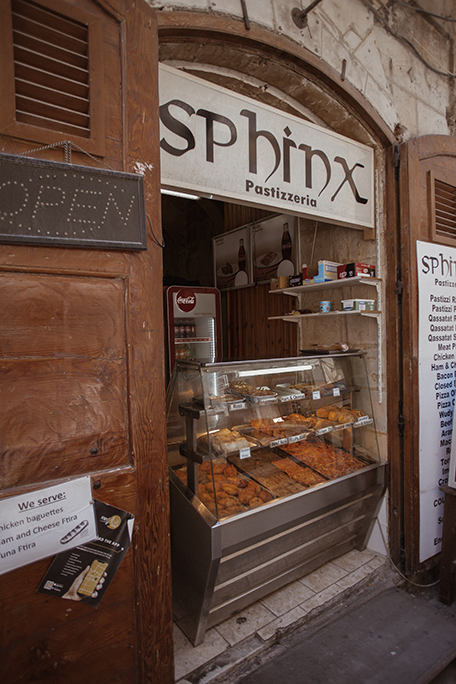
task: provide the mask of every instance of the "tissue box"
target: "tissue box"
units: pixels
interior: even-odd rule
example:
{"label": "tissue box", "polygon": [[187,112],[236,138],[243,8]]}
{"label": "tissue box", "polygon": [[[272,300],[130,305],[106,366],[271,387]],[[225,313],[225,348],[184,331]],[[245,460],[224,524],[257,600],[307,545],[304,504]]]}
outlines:
{"label": "tissue box", "polygon": [[370,277],[375,277],[375,266],[363,263],[347,263],[339,266],[337,270],[337,278],[340,279],[353,277],[357,276]]}
{"label": "tissue box", "polygon": [[341,303],[342,307],[342,311],[358,310],[362,310],[371,311],[375,310],[375,300],[357,299],[349,299],[347,300],[342,300]]}

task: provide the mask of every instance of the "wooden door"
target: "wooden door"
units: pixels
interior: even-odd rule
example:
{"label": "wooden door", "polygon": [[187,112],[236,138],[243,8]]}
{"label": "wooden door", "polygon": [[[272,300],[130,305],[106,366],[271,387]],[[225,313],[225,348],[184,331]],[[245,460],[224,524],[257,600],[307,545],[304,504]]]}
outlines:
{"label": "wooden door", "polygon": [[[417,241],[456,246],[456,218],[454,202],[445,209],[440,225],[435,197],[436,178],[456,192],[456,140],[447,136],[425,136],[404,144],[391,161],[391,170],[396,167],[396,181],[392,180],[389,207],[393,219],[397,211],[397,233],[388,237],[389,263],[389,331],[391,342],[389,346],[389,399],[391,459],[391,537],[393,554],[396,562],[402,564],[408,575],[419,577],[436,570],[441,554],[437,554],[424,562],[420,562],[420,495],[419,424],[420,412],[419,399],[418,290]],[[398,186],[399,205],[395,202],[394,183]],[[435,392],[434,386],[430,386],[427,391]]]}
{"label": "wooden door", "polygon": [[[154,12],[141,0],[89,1],[29,0],[1,0],[3,31],[23,12],[42,10],[50,12],[51,22],[66,17],[77,26],[97,24],[96,68],[103,64],[103,77],[92,81],[90,111],[98,120],[94,128],[75,132],[68,121],[43,128],[8,102],[9,116],[0,129],[1,152],[15,154],[45,147],[29,156],[64,162],[62,140],[73,140],[72,163],[97,167],[103,163],[115,170],[131,172],[145,170],[145,208],[149,226],[147,251],[129,251],[0,243],[0,499],[90,474],[94,498],[135,515],[132,544],[97,609],[82,603],[62,600],[36,591],[52,559],[47,558],[0,575],[2,681],[8,684],[21,681],[124,683],[173,681],[167,473],[165,431],[163,322],[161,289],[160,202],[156,33]],[[8,66],[8,88],[21,88],[17,54],[3,45],[2,64]],[[41,103],[44,112],[55,103]]]}

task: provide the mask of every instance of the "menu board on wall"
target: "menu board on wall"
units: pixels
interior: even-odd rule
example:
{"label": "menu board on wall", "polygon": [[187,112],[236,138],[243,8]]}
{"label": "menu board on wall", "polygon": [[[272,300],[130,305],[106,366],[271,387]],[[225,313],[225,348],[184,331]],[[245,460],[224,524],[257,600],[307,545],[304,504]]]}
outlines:
{"label": "menu board on wall", "polygon": [[252,283],[251,276],[251,258],[250,227],[246,226],[223,234],[213,238],[214,276],[215,286],[220,290],[245,286]]}
{"label": "menu board on wall", "polygon": [[297,227],[297,218],[285,215],[279,215],[252,225],[253,278],[255,283],[261,283],[280,276],[290,276],[299,272],[297,265],[298,252]]}
{"label": "menu board on wall", "polygon": [[453,426],[453,416],[456,391],[455,387],[456,355],[456,249],[442,245],[425,242],[417,242],[419,325],[419,418],[420,542],[420,563],[439,553],[441,546],[444,496],[438,487],[448,484]]}

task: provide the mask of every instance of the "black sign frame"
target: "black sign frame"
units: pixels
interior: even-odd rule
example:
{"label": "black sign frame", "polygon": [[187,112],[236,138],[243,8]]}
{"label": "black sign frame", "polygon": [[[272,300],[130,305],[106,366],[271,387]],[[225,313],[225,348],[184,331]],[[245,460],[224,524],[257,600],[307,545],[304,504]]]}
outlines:
{"label": "black sign frame", "polygon": [[125,250],[147,250],[147,234],[143,175],[127,173],[0,153],[0,243],[27,244],[68,247]]}

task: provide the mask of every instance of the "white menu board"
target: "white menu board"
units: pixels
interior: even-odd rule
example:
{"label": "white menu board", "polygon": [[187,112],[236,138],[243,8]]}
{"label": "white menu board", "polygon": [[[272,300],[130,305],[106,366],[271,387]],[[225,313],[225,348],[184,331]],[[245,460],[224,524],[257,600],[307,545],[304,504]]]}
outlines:
{"label": "white menu board", "polygon": [[420,563],[439,553],[441,547],[444,495],[438,487],[448,484],[453,426],[453,416],[456,390],[454,381],[456,366],[456,249],[442,245],[417,241],[419,326],[419,447],[420,511]]}
{"label": "white menu board", "polygon": [[80,478],[12,497],[0,500],[0,574],[4,573],[95,539],[97,532],[93,506],[90,476]]}

